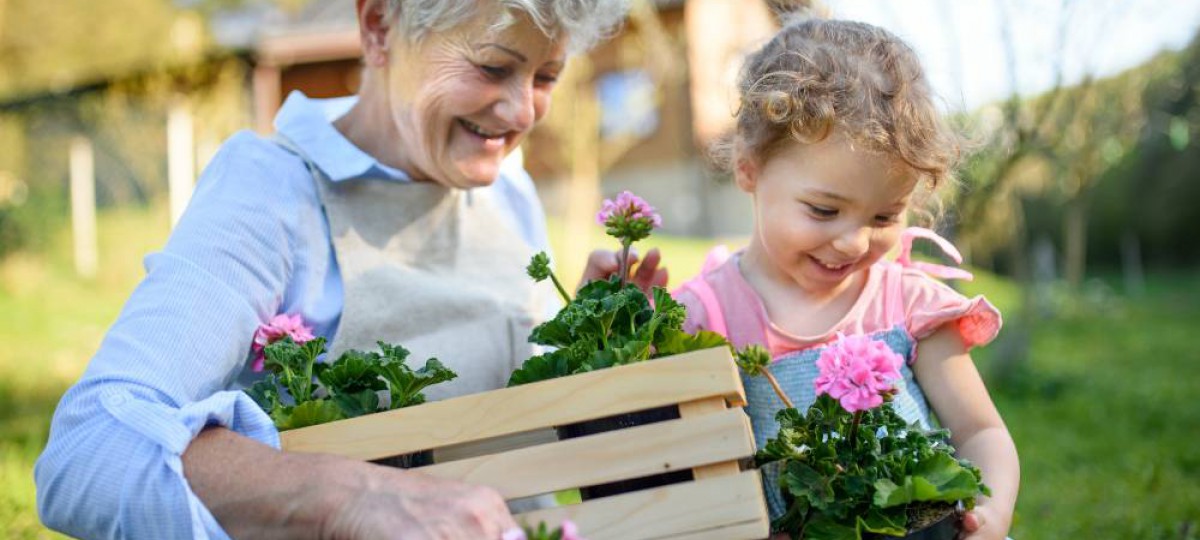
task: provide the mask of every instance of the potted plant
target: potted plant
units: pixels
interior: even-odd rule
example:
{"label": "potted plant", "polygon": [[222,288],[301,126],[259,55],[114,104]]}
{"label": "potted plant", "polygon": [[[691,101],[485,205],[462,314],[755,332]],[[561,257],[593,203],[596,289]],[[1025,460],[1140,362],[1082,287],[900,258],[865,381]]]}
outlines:
{"label": "potted plant", "polygon": [[[325,338],[310,338],[298,344],[291,335],[282,337],[261,347],[265,368],[270,371],[264,378],[245,390],[271,418],[280,432],[425,403],[423,391],[428,386],[453,379],[458,375],[434,358],[428,359],[423,367],[413,370],[405,363],[410,351],[400,346],[379,342],[380,352],[347,351],[330,363],[317,361],[325,352]],[[377,460],[381,464],[406,468],[432,464],[431,452],[426,451]]]}
{"label": "potted plant", "polygon": [[769,372],[770,354],[757,345],[738,352],[738,366],[750,375],[766,376],[786,407],[776,415],[780,430],[755,456],[764,476],[768,503],[772,510],[772,531],[785,533],[794,539],[868,539],[897,537],[927,540],[951,540],[957,537],[962,508],[972,508],[976,496],[990,494],[976,466],[955,457],[946,429],[927,429],[903,419],[891,406],[902,358],[883,343],[864,335],[842,336],[824,350],[816,363],[820,374],[814,382],[817,398],[803,413],[793,406]]}
{"label": "potted plant", "polygon": [[[536,281],[551,280],[566,304],[555,317],[533,329],[529,340],[552,350],[528,359],[511,376],[508,386],[513,386],[708,348],[728,345],[724,337],[712,332],[689,334],[682,329],[687,314],[684,306],[673,299],[664,288],[653,287],[650,299],[640,288],[624,279],[629,270],[629,252],[633,243],[649,236],[653,229],[661,226],[661,219],[653,207],[627,190],[613,200],[605,200],[596,220],[621,244],[618,273],[606,280],[595,280],[583,286],[572,299],[551,270],[545,252],[535,255],[526,271]],[[558,427],[560,440],[655,422],[679,418],[678,407],[671,406]],[[588,487],[580,490],[584,500],[691,479],[689,471],[657,475],[647,479]]]}

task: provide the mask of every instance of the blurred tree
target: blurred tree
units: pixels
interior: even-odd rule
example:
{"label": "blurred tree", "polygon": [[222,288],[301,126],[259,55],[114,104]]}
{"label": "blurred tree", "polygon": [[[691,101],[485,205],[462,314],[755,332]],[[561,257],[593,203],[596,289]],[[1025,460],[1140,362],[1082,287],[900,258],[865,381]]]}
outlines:
{"label": "blurred tree", "polygon": [[80,134],[91,139],[95,152],[97,202],[101,207],[116,204],[143,204],[165,195],[165,127],[167,106],[183,102],[196,113],[195,132],[200,167],[214,151],[219,141],[249,122],[245,89],[246,65],[231,51],[218,51],[207,33],[203,12],[174,4],[169,0],[112,0],[104,2],[38,2],[31,0],[0,0],[0,178],[0,193],[15,192],[20,197],[0,197],[0,256],[23,246],[36,247],[65,221],[66,141]]}
{"label": "blurred tree", "polygon": [[4,0],[0,5],[0,86],[0,100],[35,93],[66,90],[76,86],[133,72],[154,69],[165,65],[194,61],[205,52],[207,45],[203,22],[196,13],[176,8],[169,0],[107,0],[103,2],[48,2],[36,0]]}
{"label": "blurred tree", "polygon": [[[1010,10],[1032,8],[1028,3],[999,0],[1002,32],[1011,96],[999,107],[984,110],[975,121],[982,139],[982,151],[972,156],[964,170],[960,204],[959,241],[967,247],[975,261],[991,259],[1002,249],[1009,271],[1021,286],[1024,301],[1015,317],[1010,317],[1006,337],[999,349],[997,371],[1001,377],[1011,377],[1025,371],[1031,333],[1037,322],[1031,251],[1031,219],[1038,219],[1046,201],[1054,201],[1063,209],[1061,213],[1066,274],[1071,285],[1078,287],[1085,270],[1087,230],[1087,202],[1098,177],[1132,147],[1145,120],[1137,97],[1145,81],[1115,78],[1100,83],[1086,70],[1082,82],[1068,87],[1065,78],[1073,9],[1099,9],[1091,5],[1078,5],[1071,0],[1061,0],[1054,48],[1046,59],[1052,65],[1054,82],[1048,91],[1029,99],[1018,92],[1018,73],[1030,67],[1019,65],[1017,51],[1019,45]],[[1120,10],[1109,4],[1107,12],[1092,14],[1119,25]]]}
{"label": "blurred tree", "polygon": [[1148,258],[1163,264],[1194,264],[1200,260],[1200,246],[1195,239],[1195,231],[1200,229],[1200,207],[1196,203],[1200,198],[1200,145],[1196,144],[1200,132],[1200,31],[1185,50],[1174,58],[1165,71],[1145,92],[1144,105],[1150,112],[1149,120],[1138,147],[1129,162],[1128,176],[1115,178],[1122,185],[1126,203],[1132,210],[1131,222],[1138,238],[1146,242]]}

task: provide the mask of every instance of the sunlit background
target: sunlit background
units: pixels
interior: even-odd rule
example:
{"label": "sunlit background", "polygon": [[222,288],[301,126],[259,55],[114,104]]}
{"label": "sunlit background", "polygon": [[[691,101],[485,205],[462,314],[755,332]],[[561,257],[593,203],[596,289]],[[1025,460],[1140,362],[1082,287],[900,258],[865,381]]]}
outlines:
{"label": "sunlit background", "polygon": [[[962,248],[979,279],[959,288],[988,295],[1006,314],[1001,338],[975,355],[1023,456],[1023,484],[1012,536],[1020,540],[1075,538],[1194,539],[1200,537],[1200,414],[1195,339],[1200,323],[1200,34],[1200,2],[1175,0],[974,0],[830,0],[823,5],[832,14],[889,27],[920,53],[945,107],[975,144],[957,186],[946,194],[952,210],[940,228]],[[353,0],[106,0],[102,2],[0,0],[0,446],[0,538],[54,537],[37,519],[31,468],[46,439],[50,416],[62,392],[78,377],[142,273],[141,258],[163,244],[205,165],[225,138],[241,128],[269,133],[272,115],[288,92],[299,89],[315,97],[352,94],[358,83],[358,49]],[[602,197],[630,188],[663,212],[665,229],[644,244],[662,248],[675,285],[693,274],[716,242],[738,247],[751,227],[748,199],[709,166],[704,149],[729,127],[735,104],[732,87],[741,56],[767,37],[779,23],[762,0],[637,0],[621,33],[589,54],[574,59],[557,88],[552,112],[522,150],[548,211],[560,274],[576,276],[589,249],[611,246],[591,219]]]}

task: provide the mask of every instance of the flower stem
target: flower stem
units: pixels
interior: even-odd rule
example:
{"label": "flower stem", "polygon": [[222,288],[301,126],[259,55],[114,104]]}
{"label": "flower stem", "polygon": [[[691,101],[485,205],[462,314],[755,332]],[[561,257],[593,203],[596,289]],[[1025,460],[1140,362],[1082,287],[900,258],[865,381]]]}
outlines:
{"label": "flower stem", "polygon": [[761,371],[762,375],[766,378],[779,398],[781,399],[787,408],[795,408],[794,405],[783,390],[767,366],[762,366]]}
{"label": "flower stem", "polygon": [[570,303],[571,299],[570,297],[554,273],[551,271],[549,275],[552,281],[559,293],[562,297],[565,303]]}
{"label": "flower stem", "polygon": [[863,411],[856,411],[854,415],[849,437],[849,442],[851,449],[855,448],[857,434],[863,415]]}
{"label": "flower stem", "polygon": [[619,262],[619,283],[622,288],[626,282],[626,278],[629,268],[628,261],[631,242],[626,239],[622,239],[622,250]]}

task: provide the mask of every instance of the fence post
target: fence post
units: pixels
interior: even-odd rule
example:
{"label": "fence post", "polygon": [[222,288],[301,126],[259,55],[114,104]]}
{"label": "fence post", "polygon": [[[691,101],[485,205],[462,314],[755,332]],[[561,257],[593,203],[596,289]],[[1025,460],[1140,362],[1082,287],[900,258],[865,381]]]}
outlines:
{"label": "fence post", "polygon": [[194,188],[195,178],[195,153],[193,121],[188,102],[185,98],[178,98],[170,104],[167,117],[168,177],[169,204],[172,228],[176,225],[187,205]]}
{"label": "fence post", "polygon": [[71,138],[69,156],[71,209],[75,270],[80,277],[91,278],[96,275],[98,264],[94,163],[93,149],[90,140],[82,135]]}

